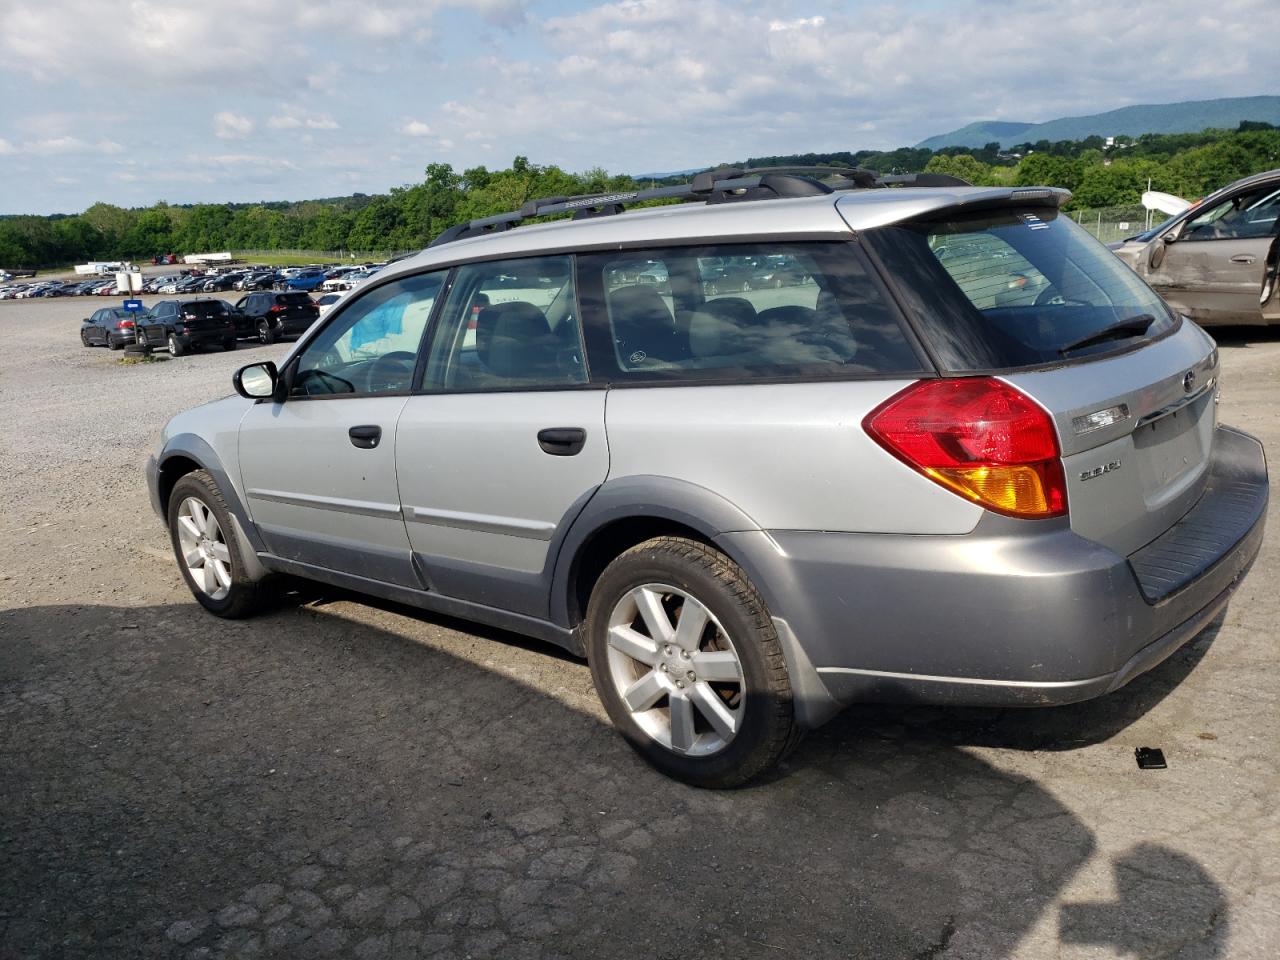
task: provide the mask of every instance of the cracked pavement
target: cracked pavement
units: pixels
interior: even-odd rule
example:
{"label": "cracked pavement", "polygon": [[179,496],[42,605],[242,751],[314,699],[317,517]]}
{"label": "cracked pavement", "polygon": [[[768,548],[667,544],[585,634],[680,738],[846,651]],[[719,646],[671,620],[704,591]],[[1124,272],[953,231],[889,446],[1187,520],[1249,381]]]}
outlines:
{"label": "cracked pavement", "polygon": [[[695,791],[653,774],[610,729],[584,665],[539,642],[329,590],[300,591],[257,620],[229,624],[206,615],[185,591],[145,492],[140,468],[160,426],[171,413],[226,393],[235,366],[285,353],[279,345],[122,368],[115,353],[82,349],[75,337],[86,300],[3,303],[0,310],[0,701],[0,957],[684,958],[697,956],[843,958],[1274,958],[1280,954],[1279,672],[1275,671],[1280,572],[1275,515],[1259,561],[1223,616],[1193,644],[1111,697],[1070,707],[1027,711],[858,706],[807,738],[772,779],[742,791]],[[1280,450],[1280,331],[1218,331],[1224,362],[1222,416]],[[1133,749],[1163,747],[1168,770],[1138,771]]]}

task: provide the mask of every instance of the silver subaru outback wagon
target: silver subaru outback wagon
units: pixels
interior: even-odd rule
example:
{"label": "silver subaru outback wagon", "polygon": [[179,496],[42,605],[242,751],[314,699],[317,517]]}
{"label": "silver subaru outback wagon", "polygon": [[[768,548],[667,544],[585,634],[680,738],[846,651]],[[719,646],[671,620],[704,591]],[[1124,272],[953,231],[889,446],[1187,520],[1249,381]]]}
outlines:
{"label": "silver subaru outback wagon", "polygon": [[[445,232],[431,247],[348,294],[296,344],[282,364],[254,363],[235,373],[235,395],[174,417],[147,469],[153,506],[167,524],[180,570],[198,601],[215,616],[245,617],[261,606],[272,574],[296,575],[545,639],[586,658],[608,714],[629,743],[665,774],[702,786],[737,786],[773,766],[801,735],[856,700],[999,705],[1057,705],[1113,692],[1196,636],[1223,608],[1260,549],[1269,482],[1260,443],[1217,422],[1218,356],[1213,341],[1064,215],[1060,189],[975,188],[943,177],[882,178],[854,169],[824,182],[797,172],[721,170],[658,191],[547,200]],[[658,197],[685,201],[626,212],[627,203]],[[573,218],[519,227],[521,220],[567,213]]]}

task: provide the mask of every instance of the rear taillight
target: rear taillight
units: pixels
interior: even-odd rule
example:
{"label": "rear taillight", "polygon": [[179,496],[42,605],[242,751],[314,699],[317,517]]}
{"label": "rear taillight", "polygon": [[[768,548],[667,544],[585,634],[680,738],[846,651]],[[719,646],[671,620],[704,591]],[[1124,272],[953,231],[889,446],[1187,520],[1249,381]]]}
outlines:
{"label": "rear taillight", "polygon": [[865,417],[862,425],[869,435],[896,457],[939,484],[995,512],[1017,517],[1042,518],[1062,516],[1067,512],[1066,487],[1056,429],[1049,414],[1022,392],[999,380],[988,378],[921,380],[890,398]]}
{"label": "rear taillight", "polygon": [[287,309],[284,306],[277,304],[270,307],[268,312],[274,314],[283,312]]}
{"label": "rear taillight", "polygon": [[132,329],[135,323],[131,320],[119,320],[116,325],[116,329]]}

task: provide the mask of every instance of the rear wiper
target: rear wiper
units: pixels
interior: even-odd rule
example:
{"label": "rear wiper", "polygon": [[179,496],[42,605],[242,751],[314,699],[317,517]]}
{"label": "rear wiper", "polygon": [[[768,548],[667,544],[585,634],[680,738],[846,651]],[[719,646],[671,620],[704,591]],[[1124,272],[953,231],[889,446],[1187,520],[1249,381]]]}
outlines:
{"label": "rear wiper", "polygon": [[1076,350],[1112,339],[1120,339],[1125,336],[1137,336],[1145,333],[1155,322],[1155,317],[1150,314],[1140,314],[1111,324],[1060,348],[1058,353],[1065,355]]}

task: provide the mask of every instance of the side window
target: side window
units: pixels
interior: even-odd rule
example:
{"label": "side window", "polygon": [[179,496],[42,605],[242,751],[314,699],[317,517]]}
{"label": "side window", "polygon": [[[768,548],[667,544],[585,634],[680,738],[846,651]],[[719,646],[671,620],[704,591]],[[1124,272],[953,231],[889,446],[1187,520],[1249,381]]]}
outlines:
{"label": "side window", "polygon": [[516,388],[568,386],[587,382],[571,259],[566,255],[467,265],[457,270],[450,294],[435,332],[422,387],[429,390],[464,391],[505,390]]}
{"label": "side window", "polygon": [[621,381],[646,379],[716,381],[783,377],[835,377],[860,374],[915,373],[922,367],[889,305],[887,295],[865,266],[863,256],[854,243],[762,243],[589,255],[578,259],[591,340],[592,371]]}
{"label": "side window", "polygon": [[1277,217],[1280,212],[1280,190],[1271,187],[1261,190],[1255,190],[1221,202],[1190,220],[1182,235],[1183,240],[1250,239],[1267,237],[1275,232]]}
{"label": "side window", "polygon": [[293,396],[364,395],[410,390],[422,338],[447,271],[410,276],[376,288],[351,303],[309,343],[299,359],[291,390]]}

